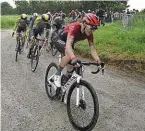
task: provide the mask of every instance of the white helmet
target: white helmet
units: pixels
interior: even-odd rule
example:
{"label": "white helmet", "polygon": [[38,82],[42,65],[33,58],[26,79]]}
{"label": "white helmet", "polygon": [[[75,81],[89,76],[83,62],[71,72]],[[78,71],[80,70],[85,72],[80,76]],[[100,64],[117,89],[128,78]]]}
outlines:
{"label": "white helmet", "polygon": [[47,15],[51,14],[51,12],[47,12]]}
{"label": "white helmet", "polygon": [[38,13],[32,13],[34,14],[32,15],[37,17],[38,15]]}

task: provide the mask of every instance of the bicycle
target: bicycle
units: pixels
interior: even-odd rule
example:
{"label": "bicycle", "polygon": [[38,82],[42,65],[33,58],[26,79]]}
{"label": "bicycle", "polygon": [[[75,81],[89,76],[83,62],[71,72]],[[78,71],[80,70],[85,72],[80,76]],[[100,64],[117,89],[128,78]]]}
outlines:
{"label": "bicycle", "polygon": [[[97,71],[93,72],[92,73],[92,74],[96,74],[100,71],[102,70],[103,75],[104,73],[104,63],[99,64],[92,62],[84,62],[78,61],[76,65],[73,65],[73,72],[72,76],[68,79],[66,77],[62,72],[61,77],[61,87],[59,88],[57,88],[53,82],[54,82],[53,78],[55,74],[54,71],[48,78],[48,76],[53,68],[57,71],[58,67],[56,63],[52,62],[48,67],[46,71],[45,78],[45,89],[48,96],[51,100],[57,99],[60,100],[66,104],[67,104],[67,113],[70,121],[73,127],[78,130],[83,131],[89,131],[93,129],[97,122],[99,115],[99,104],[97,95],[93,87],[86,81],[82,79],[83,75],[83,68],[85,64],[87,66],[94,65],[98,67]],[[90,106],[90,102],[88,93],[85,94],[86,88],[90,92],[92,100],[93,100],[93,109],[88,111],[87,108],[88,107]],[[84,113],[87,109],[88,113],[86,114],[85,123],[86,125],[84,125],[84,121],[80,120],[77,121],[75,120],[79,118],[75,118],[75,116],[80,118],[80,114],[83,114],[84,116]],[[91,120],[88,118],[93,111],[93,114]],[[71,99],[73,96],[74,98],[71,103]],[[76,109],[72,110],[74,109],[71,107],[76,107]],[[73,94],[74,90],[76,92]],[[87,100],[89,100],[88,104],[87,101]],[[90,121],[89,123],[88,121],[89,119]],[[80,66],[75,66],[78,65]],[[70,105],[72,104],[73,106]],[[77,112],[78,110],[78,114]],[[86,123],[87,120],[87,124]]]}
{"label": "bicycle", "polygon": [[[40,41],[45,41],[37,38],[33,38],[31,41],[34,45],[33,50],[32,48],[30,55],[31,53],[31,58],[30,56],[31,60],[31,70],[33,73],[36,69],[38,65],[40,53]],[[36,63],[35,64],[35,62],[36,62]]]}
{"label": "bicycle", "polygon": [[26,39],[26,48],[28,48],[30,44],[30,39],[31,41],[30,37],[31,39],[31,29],[29,29],[27,30]]}
{"label": "bicycle", "polygon": [[21,54],[21,50],[24,45],[23,42],[22,34],[20,33],[18,33],[17,41],[16,50],[15,48],[16,52],[16,55],[15,60],[17,63],[18,55],[19,54]]}

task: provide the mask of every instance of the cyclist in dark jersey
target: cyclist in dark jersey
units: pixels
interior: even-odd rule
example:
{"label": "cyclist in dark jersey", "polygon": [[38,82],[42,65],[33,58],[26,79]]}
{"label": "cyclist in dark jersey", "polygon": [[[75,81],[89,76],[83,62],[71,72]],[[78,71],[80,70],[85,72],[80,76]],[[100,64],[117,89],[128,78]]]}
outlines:
{"label": "cyclist in dark jersey", "polygon": [[33,13],[33,16],[29,18],[31,19],[28,21],[30,21],[30,25],[29,36],[29,42],[33,33],[33,28],[34,22],[38,16],[38,14],[37,13]]}
{"label": "cyclist in dark jersey", "polygon": [[[43,14],[40,18],[40,16],[38,17],[37,18],[34,22],[33,29],[33,34],[34,38],[37,38],[38,35],[42,37],[43,38],[45,38],[46,32],[45,33],[44,29],[49,27],[49,16],[47,14]],[[33,49],[34,45],[34,43],[31,43],[27,57],[28,58],[30,58],[31,54],[31,50]],[[41,45],[40,48],[41,50]]]}
{"label": "cyclist in dark jersey", "polygon": [[75,10],[72,10],[70,14],[69,13],[69,18],[71,18],[70,21],[70,23],[76,22],[77,21],[76,17],[77,19],[77,14]]}
{"label": "cyclist in dark jersey", "polygon": [[[14,29],[12,35],[12,37],[15,33],[16,31],[16,40],[18,38],[18,34],[22,32],[22,39],[23,37],[22,42],[22,47],[21,51],[23,51],[25,42],[26,37],[25,39],[26,33],[26,31],[29,24],[29,21],[27,19],[27,15],[25,14],[21,14],[21,15],[17,20],[15,24]],[[16,48],[15,51],[17,48],[16,46]]]}
{"label": "cyclist in dark jersey", "polygon": [[[98,26],[100,25],[99,20],[96,15],[92,14],[93,13],[88,13],[87,15],[86,13],[82,20],[83,23],[75,22],[68,25],[63,29],[59,33],[59,34],[55,36],[55,41],[52,41],[55,43],[56,47],[60,53],[64,54],[64,56],[62,58],[61,62],[59,66],[58,71],[54,77],[54,82],[57,87],[60,87],[61,85],[61,72],[66,65],[70,62],[70,60],[74,63],[78,60],[74,54],[73,49],[75,43],[79,41],[87,39],[90,47],[92,57],[94,58],[97,63],[100,63],[101,61],[97,53],[96,49],[94,45],[93,32],[91,29],[91,26]],[[70,68],[70,67],[67,69],[69,73],[72,68]]]}

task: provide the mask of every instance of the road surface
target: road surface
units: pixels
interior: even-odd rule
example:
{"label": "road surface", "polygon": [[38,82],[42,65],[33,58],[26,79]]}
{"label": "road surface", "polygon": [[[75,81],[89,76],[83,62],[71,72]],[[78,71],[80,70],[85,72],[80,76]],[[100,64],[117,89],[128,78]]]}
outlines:
{"label": "road surface", "polygon": [[[15,40],[11,38],[12,31],[8,30],[2,30],[1,33],[1,96],[2,94],[1,101],[1,130],[4,131],[75,131],[71,125],[67,116],[66,107],[64,104],[57,101],[51,101],[47,96],[45,90],[44,82],[45,72],[48,65],[52,61],[56,62],[58,61],[56,57],[52,57],[51,54],[47,54],[43,48],[42,51],[38,67],[35,73],[31,72],[30,64],[30,60],[26,59],[27,50],[18,58],[18,62],[15,62]],[[94,75],[91,74],[91,67],[86,67],[84,78],[93,85],[98,95],[99,102],[100,108],[100,113],[99,117],[98,122],[93,131],[145,131],[145,83],[132,78],[127,77],[122,75],[115,72],[110,69],[106,69],[104,76],[100,74]]]}

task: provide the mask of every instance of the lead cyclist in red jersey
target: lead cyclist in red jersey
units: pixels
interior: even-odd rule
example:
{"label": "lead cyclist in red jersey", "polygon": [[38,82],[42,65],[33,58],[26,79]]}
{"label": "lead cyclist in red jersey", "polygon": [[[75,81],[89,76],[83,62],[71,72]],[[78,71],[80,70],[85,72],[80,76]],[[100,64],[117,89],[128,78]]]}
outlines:
{"label": "lead cyclist in red jersey", "polygon": [[[100,24],[99,20],[96,15],[92,14],[93,13],[88,13],[87,15],[86,13],[82,20],[82,23],[76,22],[70,24],[65,27],[60,31],[59,32],[56,40],[56,36],[55,35],[55,40],[54,42],[56,46],[56,47],[60,53],[64,54],[64,56],[63,56],[57,72],[54,77],[54,82],[57,87],[60,87],[61,85],[61,72],[66,65],[71,61],[73,63],[77,62],[77,59],[75,55],[73,50],[74,48],[74,44],[79,41],[87,39],[90,47],[91,54],[94,59],[96,62],[97,63],[101,63],[101,61],[97,53],[96,49],[94,45],[93,32],[91,29],[92,26],[99,26]],[[71,72],[72,68],[70,65],[69,65],[67,69],[68,72]],[[69,76],[69,73],[68,74]]]}

